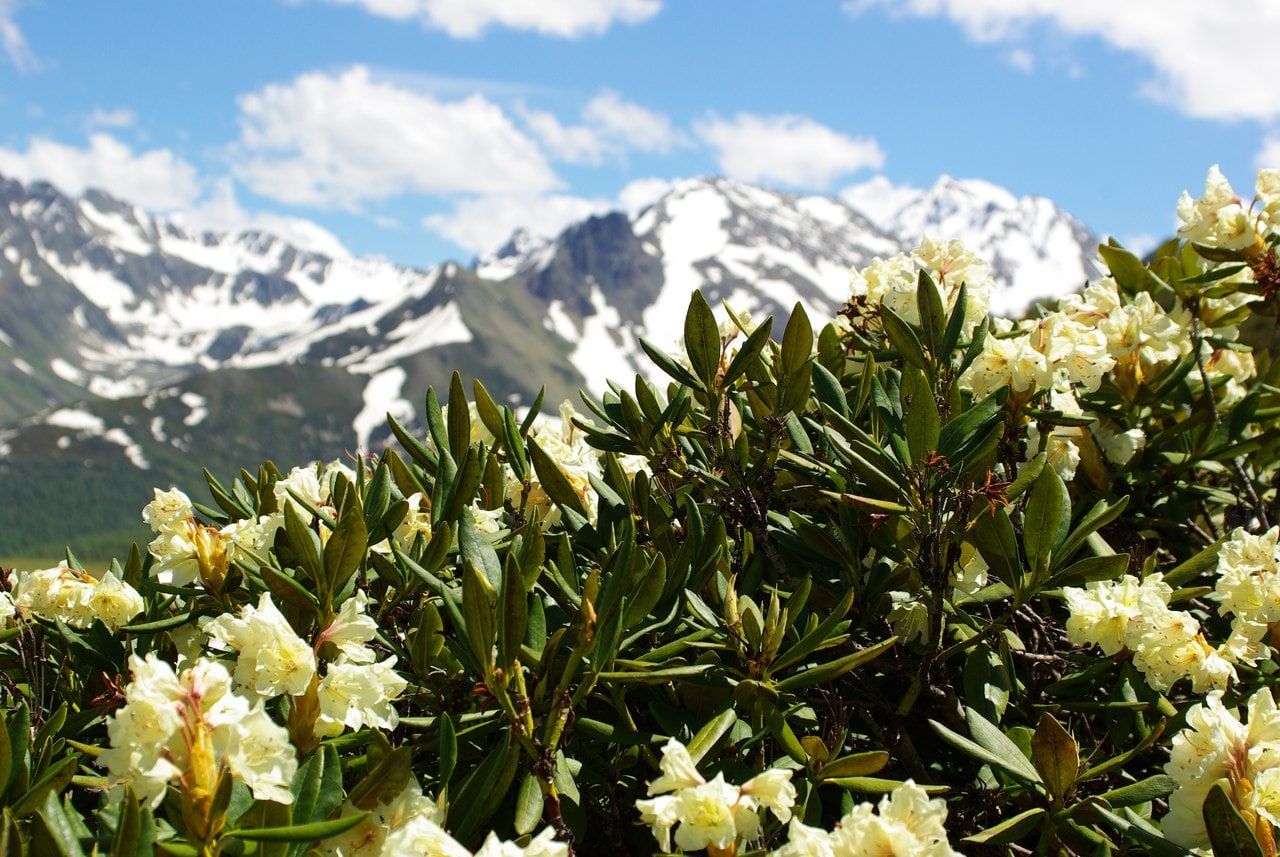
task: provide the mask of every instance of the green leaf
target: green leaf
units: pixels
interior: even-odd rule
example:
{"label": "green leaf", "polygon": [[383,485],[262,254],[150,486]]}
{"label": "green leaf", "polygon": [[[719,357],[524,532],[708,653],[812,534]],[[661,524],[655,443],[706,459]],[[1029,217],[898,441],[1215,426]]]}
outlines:
{"label": "green leaf", "polygon": [[312,579],[320,580],[323,568],[321,543],[318,536],[302,518],[299,506],[295,503],[286,501],[284,513],[286,534],[296,557],[304,570]]}
{"label": "green leaf", "polygon": [[665,352],[654,345],[644,338],[640,338],[639,342],[642,349],[655,364],[682,385],[696,389],[704,389],[704,385],[691,373]]}
{"label": "green leaf", "polygon": [[[923,374],[916,370],[910,376],[916,379],[911,385],[910,402],[906,404],[903,425],[912,461],[917,464],[924,460],[927,454],[937,448],[940,434],[940,419],[939,412],[933,392]],[[904,371],[904,380],[908,377]]]}
{"label": "green leaf", "polygon": [[967,284],[962,283],[958,292],[937,354],[942,362],[950,362],[952,353],[958,345],[966,320],[968,300]]}
{"label": "green leaf", "polygon": [[[504,573],[500,593],[501,612],[497,638],[499,664],[503,669],[518,668],[517,663],[527,624],[529,599],[517,558],[509,552],[504,568]],[[466,595],[464,589],[464,606]]]}
{"label": "green leaf", "polygon": [[[986,726],[980,726],[981,738],[975,733],[974,740],[964,737],[935,721],[930,720],[930,725],[945,741],[973,758],[1005,771],[1019,780],[1030,783],[1040,783],[1040,776],[1020,749],[996,727],[970,710],[966,714],[966,721],[970,723],[970,732],[974,733],[973,721],[979,721]],[[990,749],[987,744],[993,745],[997,749]]]}
{"label": "green leaf", "polygon": [[886,766],[890,759],[889,754],[882,750],[875,750],[847,755],[833,760],[822,767],[819,773],[819,779],[824,780],[849,777],[861,777],[876,774]]}
{"label": "green leaf", "polygon": [[487,679],[492,667],[492,651],[496,640],[494,622],[494,602],[496,592],[477,568],[472,563],[465,563],[463,573],[463,611],[466,627],[466,636],[473,656]]}
{"label": "green leaf", "polygon": [[[863,776],[854,776],[852,777],[841,777],[821,781],[825,784],[836,785],[855,792],[869,794],[888,794],[904,784],[900,780]],[[927,794],[939,794],[948,790],[946,786],[918,784]]]}
{"label": "green leaf", "polygon": [[1169,291],[1169,286],[1148,270],[1137,256],[1121,247],[1113,244],[1101,244],[1098,249],[1099,254],[1103,259],[1115,280],[1122,290],[1131,295],[1146,291],[1157,295],[1161,291]]}
{"label": "green leaf", "polygon": [[459,524],[458,540],[460,552],[465,563],[475,566],[484,576],[495,592],[502,584],[502,569],[498,556],[488,535],[479,530],[476,525],[473,511],[468,507],[463,509]]}
{"label": "green leaf", "polygon": [[1211,788],[1203,806],[1203,817],[1213,851],[1214,857],[1264,857],[1264,852],[1251,825],[1244,818],[1220,783],[1216,783]]}
{"label": "green leaf", "polygon": [[339,593],[364,560],[367,547],[367,534],[364,516],[357,503],[352,502],[347,505],[335,529],[331,534],[323,550],[324,567],[330,593]]}
{"label": "green leaf", "polygon": [[713,385],[719,366],[721,351],[721,343],[718,327],[711,309],[700,291],[694,291],[691,296],[684,324],[685,349],[695,373],[708,386]]}
{"label": "green leaf", "polygon": [[530,456],[541,486],[551,500],[563,508],[571,510],[584,517],[588,517],[588,512],[582,500],[558,464],[542,448],[534,439],[530,438],[528,444]]}
{"label": "green leaf", "polygon": [[919,272],[916,293],[916,302],[925,344],[935,357],[945,354],[941,349],[946,321],[945,311],[938,288],[927,271],[922,268]]}
{"label": "green leaf", "polygon": [[1047,814],[1043,807],[1035,807],[1004,820],[993,826],[970,836],[965,837],[963,841],[978,844],[1007,844],[1015,842],[1027,835],[1036,825],[1040,818]]}
{"label": "green leaf", "polygon": [[891,346],[898,352],[906,363],[921,370],[927,370],[928,364],[920,339],[910,325],[890,307],[886,304],[882,304],[880,310],[882,324]]}
{"label": "green leaf", "polygon": [[773,320],[771,315],[755,328],[740,347],[728,365],[721,382],[723,386],[727,387],[739,377],[746,373],[759,356],[765,345],[770,341]]}
{"label": "green leaf", "polygon": [[1028,561],[1035,572],[1039,573],[1047,570],[1054,551],[1065,539],[1070,521],[1070,499],[1065,485],[1053,467],[1044,467],[1031,489],[1023,515],[1023,537]]}
{"label": "green leaf", "polygon": [[898,640],[898,636],[892,636],[878,643],[831,662],[820,664],[794,674],[773,685],[777,691],[783,693],[799,690],[833,680],[857,667],[878,657],[892,647]]}
{"label": "green leaf", "polygon": [[1073,786],[1079,770],[1080,761],[1077,743],[1061,724],[1048,712],[1044,712],[1031,739],[1032,760],[1036,769],[1041,776],[1051,796],[1058,799],[1064,798]]}
{"label": "green leaf", "polygon": [[260,842],[280,842],[309,843],[339,835],[363,823],[369,816],[370,812],[361,812],[335,819],[290,826],[260,828],[249,828],[229,831],[228,835],[247,841]]}
{"label": "green leaf", "polygon": [[695,763],[701,760],[732,727],[738,720],[736,711],[731,708],[726,710],[704,725],[686,745],[689,753]]}
{"label": "green leaf", "polygon": [[1137,805],[1168,796],[1178,788],[1178,782],[1170,776],[1161,774],[1152,776],[1137,782],[1116,788],[1103,793],[1098,796],[1113,807],[1121,807]]}
{"label": "green leaf", "polygon": [[50,854],[59,857],[84,857],[73,824],[59,800],[57,792],[46,792],[37,814],[37,823],[31,839],[30,853],[35,857],[45,857]]}
{"label": "green leaf", "polygon": [[1130,498],[1126,495],[1110,505],[1104,500],[1100,500],[1089,510],[1066,538],[1054,558],[1055,566],[1068,559],[1086,542],[1088,536],[1113,522],[1127,506]]}
{"label": "green leaf", "polygon": [[441,713],[439,722],[440,730],[439,736],[438,757],[439,764],[438,777],[441,788],[448,784],[455,769],[458,757],[458,748],[455,727],[452,719],[448,713]]}
{"label": "green leaf", "polygon": [[[292,812],[292,822],[296,825],[307,824],[326,820],[342,803],[344,798],[341,764],[337,749],[331,745],[325,745],[314,753],[298,771],[293,788],[294,800]],[[296,853],[301,853],[301,849],[296,849]]]}
{"label": "green leaf", "polygon": [[513,824],[516,833],[520,835],[531,833],[542,816],[544,803],[542,791],[538,779],[533,773],[529,772],[525,775],[517,794]]}
{"label": "green leaf", "polygon": [[973,543],[995,576],[1015,591],[1019,589],[1021,580],[1021,562],[1019,557],[1015,532],[1006,510],[1002,507],[991,510],[983,508],[973,523],[970,534]]}
{"label": "green leaf", "polygon": [[449,438],[449,448],[453,458],[457,463],[461,461],[471,442],[471,423],[470,410],[460,374],[454,371],[451,378],[447,426]]}
{"label": "green leaf", "polygon": [[783,336],[781,347],[781,374],[789,377],[796,376],[808,364],[813,348],[813,334],[812,325],[801,303],[797,302],[794,307]]}

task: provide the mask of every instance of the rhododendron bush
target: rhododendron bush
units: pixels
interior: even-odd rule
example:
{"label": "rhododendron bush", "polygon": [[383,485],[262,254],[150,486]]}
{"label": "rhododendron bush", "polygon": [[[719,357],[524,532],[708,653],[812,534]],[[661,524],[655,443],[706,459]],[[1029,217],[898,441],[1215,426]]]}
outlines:
{"label": "rhododendron bush", "polygon": [[421,431],[390,421],[397,445],[350,461],[209,475],[206,502],[190,486],[162,488],[141,513],[155,539],[94,575],[69,556],[59,568],[7,571],[0,603],[4,720],[0,733],[0,850],[12,854],[533,855],[668,853],[818,855],[1153,854],[1275,855],[1280,812],[1280,714],[1274,697],[1280,636],[1279,371],[1267,351],[1280,305],[1280,170],[1261,173],[1254,199],[1242,201],[1214,168],[1202,196],[1179,201],[1180,232],[1144,262],[1113,242],[1098,251],[1109,275],[1019,321],[988,318],[992,278],[983,262],[957,243],[937,240],[853,272],[849,300],[837,318],[816,325],[799,306],[783,326],[692,297],[678,349],[644,345],[663,383],[635,379],[549,417],[538,402],[522,416],[456,376],[443,399],[428,391]]}

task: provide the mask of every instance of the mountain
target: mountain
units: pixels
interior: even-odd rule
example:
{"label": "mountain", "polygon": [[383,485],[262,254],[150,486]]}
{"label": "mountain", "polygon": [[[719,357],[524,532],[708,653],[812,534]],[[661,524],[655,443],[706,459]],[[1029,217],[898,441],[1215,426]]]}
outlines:
{"label": "mountain", "polygon": [[912,245],[924,231],[963,238],[991,260],[1002,283],[997,305],[1022,309],[1035,297],[1062,293],[1085,281],[1096,238],[1043,198],[1017,198],[987,183],[944,179],[926,192],[868,183],[838,198],[784,194],[722,178],[676,181],[658,200],[633,216],[617,212],[587,219],[548,239],[518,232],[506,245],[466,266],[453,263],[418,269],[304,249],[265,232],[200,233],[94,190],[73,198],[46,184],[0,180],[0,555],[42,554],[65,542],[99,556],[139,536],[137,514],[153,485],[198,485],[200,464],[225,477],[269,457],[285,465],[386,443],[385,413],[413,423],[427,385],[443,386],[453,369],[482,380],[499,400],[528,403],[545,382],[550,404],[650,368],[638,344],[641,336],[674,346],[692,289],[754,313],[784,315],[800,300],[815,318],[829,317],[846,299],[849,268]]}

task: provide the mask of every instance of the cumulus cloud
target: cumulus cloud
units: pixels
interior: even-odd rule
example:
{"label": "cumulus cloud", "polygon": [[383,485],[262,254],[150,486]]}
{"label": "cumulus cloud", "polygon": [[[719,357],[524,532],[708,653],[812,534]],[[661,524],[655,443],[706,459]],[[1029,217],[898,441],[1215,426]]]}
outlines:
{"label": "cumulus cloud", "polygon": [[750,182],[765,182],[800,188],[827,189],[836,178],[867,168],[880,168],[886,158],[875,139],[850,137],[808,118],[794,115],[761,116],[747,113],[740,113],[730,119],[711,116],[697,123],[695,129],[700,139],[714,151],[721,171],[730,177]]}
{"label": "cumulus cloud", "polygon": [[1271,135],[1265,139],[1261,148],[1255,157],[1255,165],[1258,169],[1271,168],[1280,168],[1280,136]]}
{"label": "cumulus cloud", "polygon": [[670,191],[675,183],[673,180],[658,178],[642,178],[633,180],[626,184],[619,193],[617,199],[619,209],[634,217],[646,208],[656,202],[663,196]]}
{"label": "cumulus cloud", "polygon": [[9,61],[18,71],[26,73],[38,71],[40,63],[30,48],[22,31],[13,19],[17,4],[16,0],[0,0],[0,44]]}
{"label": "cumulus cloud", "polygon": [[449,213],[430,215],[423,219],[423,225],[468,250],[479,253],[493,250],[500,246],[518,229],[524,229],[542,237],[553,237],[566,227],[593,214],[599,214],[616,207],[610,200],[554,194],[527,194],[486,196],[462,200]]}
{"label": "cumulus cloud", "polygon": [[86,119],[86,124],[90,127],[117,128],[124,128],[132,126],[136,121],[136,114],[132,109],[123,108],[106,109],[99,107],[93,110]]}
{"label": "cumulus cloud", "polygon": [[476,38],[492,27],[529,31],[545,35],[569,38],[601,34],[616,23],[637,24],[657,15],[662,6],[661,0],[330,0],[337,3],[357,6],[374,15],[397,20],[418,20],[426,27],[442,30],[454,38]]}
{"label": "cumulus cloud", "polygon": [[947,18],[959,25],[971,40],[986,43],[1022,42],[1033,25],[1048,25],[1070,36],[1096,38],[1114,48],[1141,56],[1150,63],[1156,75],[1143,86],[1143,92],[1192,116],[1224,120],[1251,119],[1266,121],[1280,117],[1280,53],[1270,49],[1266,35],[1280,30],[1280,4],[1270,0],[1233,0],[1221,4],[1197,0],[1070,0],[1019,0],[846,0],[845,8],[854,15],[881,8],[894,15]]}
{"label": "cumulus cloud", "polygon": [[606,90],[591,99],[581,110],[581,124],[565,125],[552,113],[521,107],[520,112],[526,124],[553,157],[573,163],[599,164],[608,157],[621,157],[628,150],[663,153],[688,143],[688,136],[674,127],[669,117],[623,98],[614,92]]}
{"label": "cumulus cloud", "polygon": [[377,200],[408,193],[447,194],[536,194],[556,188],[560,184],[535,142],[518,129],[499,106],[479,94],[448,102],[390,81],[376,79],[367,67],[356,66],[338,74],[306,73],[288,83],[270,85],[240,98],[240,136],[235,174],[255,192],[286,203],[354,209],[365,200]]}
{"label": "cumulus cloud", "polygon": [[150,210],[167,211],[191,206],[199,197],[202,189],[196,168],[169,149],[159,148],[136,152],[127,144],[106,133],[91,134],[86,147],[81,148],[42,137],[31,137],[24,150],[0,149],[0,173],[25,181],[46,180],[68,193],[78,194],[91,187],[98,188]]}

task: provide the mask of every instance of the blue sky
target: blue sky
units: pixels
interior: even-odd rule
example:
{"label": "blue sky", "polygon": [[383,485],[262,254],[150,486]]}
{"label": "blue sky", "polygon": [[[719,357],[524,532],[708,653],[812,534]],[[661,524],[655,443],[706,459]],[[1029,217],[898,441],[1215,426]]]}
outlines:
{"label": "blue sky", "polygon": [[265,226],[317,244],[423,265],[449,257],[466,259],[526,221],[548,228],[613,205],[637,205],[673,178],[716,172],[783,189],[832,193],[881,173],[896,183],[924,186],[945,172],[1049,197],[1099,231],[1132,238],[1169,231],[1178,191],[1197,188],[1209,164],[1219,163],[1244,193],[1261,159],[1280,166],[1280,143],[1271,135],[1280,106],[1280,70],[1264,45],[1249,53],[1250,36],[1280,28],[1280,4],[1265,0],[1212,4],[1182,0],[1024,0],[585,0],[221,0],[208,2],[0,0],[0,171],[24,179],[46,177],[74,192],[92,184],[204,227]]}

